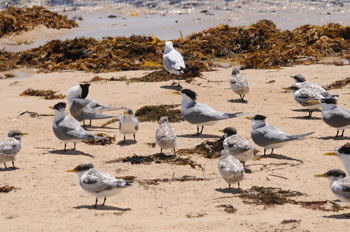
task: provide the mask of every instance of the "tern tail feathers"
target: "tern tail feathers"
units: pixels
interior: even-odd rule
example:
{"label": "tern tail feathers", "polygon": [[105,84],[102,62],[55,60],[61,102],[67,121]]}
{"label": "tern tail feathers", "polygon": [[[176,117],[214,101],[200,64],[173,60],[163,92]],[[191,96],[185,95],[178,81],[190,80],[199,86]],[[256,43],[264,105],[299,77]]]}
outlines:
{"label": "tern tail feathers", "polygon": [[291,135],[290,138],[290,139],[295,140],[296,139],[300,139],[304,137],[308,136],[315,133],[316,132],[312,132],[308,133],[295,135]]}

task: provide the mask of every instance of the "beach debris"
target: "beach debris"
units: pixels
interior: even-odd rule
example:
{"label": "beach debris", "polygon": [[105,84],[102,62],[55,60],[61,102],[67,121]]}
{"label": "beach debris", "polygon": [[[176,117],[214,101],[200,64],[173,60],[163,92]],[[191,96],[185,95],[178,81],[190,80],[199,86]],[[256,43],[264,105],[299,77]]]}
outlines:
{"label": "beach debris", "polygon": [[13,186],[6,185],[4,186],[0,186],[0,193],[8,193],[14,190],[18,189],[20,189]]}
{"label": "beach debris", "polygon": [[21,113],[16,117],[17,119],[21,116],[27,114],[29,114],[31,118],[39,118],[43,116],[45,117],[48,116],[54,116],[54,114],[40,114],[36,112],[29,111],[25,111]]}
{"label": "beach debris", "polygon": [[189,218],[198,218],[203,217],[207,215],[207,213],[190,213],[186,214],[186,217]]}
{"label": "beach debris", "polygon": [[224,211],[228,213],[236,213],[237,211],[237,209],[233,206],[229,204],[221,204],[215,207],[221,208],[224,208]]}
{"label": "beach debris", "polygon": [[52,28],[56,29],[78,27],[78,24],[73,20],[68,19],[67,16],[52,12],[43,7],[39,6],[34,6],[30,8],[27,7],[23,8],[17,8],[12,6],[8,6],[8,8],[4,10],[0,11],[0,37],[6,35],[17,34],[23,31],[27,31],[32,30],[36,27],[42,25],[48,28]]}
{"label": "beach debris", "polygon": [[332,83],[326,86],[327,91],[328,90],[335,89],[340,89],[350,84],[350,77],[348,77],[342,80],[339,80],[335,81]]}
{"label": "beach debris", "polygon": [[161,183],[181,182],[196,181],[209,181],[214,179],[212,178],[202,178],[193,176],[185,175],[183,176],[178,178],[172,177],[174,178],[163,178],[149,179],[145,179],[137,180],[138,183],[142,185],[158,185]]}
{"label": "beach debris", "polygon": [[121,119],[118,118],[114,118],[101,125],[102,128],[104,128],[108,125],[118,121]]}
{"label": "beach debris", "polygon": [[103,146],[113,144],[116,140],[115,134],[113,137],[108,135],[104,133],[97,133],[96,136],[103,137],[107,139],[93,140],[95,139],[89,140],[83,140],[82,142],[89,145],[101,145]]}
{"label": "beach debris", "polygon": [[59,91],[47,90],[35,90],[31,88],[26,89],[28,90],[24,90],[21,94],[20,92],[20,96],[37,96],[42,97],[47,100],[60,99],[64,99],[66,96],[62,94],[55,94]]}
{"label": "beach debris", "polygon": [[158,153],[156,154],[145,156],[141,156],[134,154],[133,156],[129,156],[120,158],[113,160],[106,161],[107,164],[114,163],[127,162],[133,164],[149,164],[153,163],[153,162],[158,164],[162,163],[166,163],[178,165],[189,165],[194,169],[197,167],[201,169],[202,169],[202,166],[189,158],[189,157],[184,158],[174,155],[166,155],[162,153]]}
{"label": "beach debris", "polygon": [[220,156],[220,151],[224,149],[223,146],[223,142],[225,138],[224,136],[214,141],[208,140],[203,141],[202,143],[198,145],[194,148],[188,149],[179,149],[177,152],[180,154],[198,154],[204,157],[205,158],[213,159],[221,157]]}
{"label": "beach debris", "polygon": [[151,121],[155,121],[159,120],[160,117],[164,116],[168,116],[169,123],[170,122],[178,122],[183,121],[181,110],[177,109],[173,109],[179,106],[178,104],[169,105],[165,105],[161,104],[162,105],[155,105],[145,106],[137,110],[136,109],[135,115],[138,119],[140,122]]}
{"label": "beach debris", "polygon": [[302,220],[290,219],[288,220],[284,220],[280,223],[283,224],[296,223],[300,223],[301,221]]}

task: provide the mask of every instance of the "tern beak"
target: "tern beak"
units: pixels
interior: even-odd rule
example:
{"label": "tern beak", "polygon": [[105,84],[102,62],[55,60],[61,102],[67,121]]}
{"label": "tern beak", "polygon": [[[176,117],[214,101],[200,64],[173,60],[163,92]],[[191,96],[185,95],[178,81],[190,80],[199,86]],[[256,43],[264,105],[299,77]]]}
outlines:
{"label": "tern beak", "polygon": [[26,135],[28,135],[28,133],[23,133],[25,132],[21,133],[21,136]]}
{"label": "tern beak", "polygon": [[180,95],[182,94],[178,91],[173,91],[175,92],[170,92],[173,94]]}
{"label": "tern beak", "polygon": [[294,79],[294,76],[290,76],[290,78]]}
{"label": "tern beak", "polygon": [[320,102],[316,100],[311,100],[307,102],[310,103],[314,105],[320,104]]}
{"label": "tern beak", "polygon": [[326,152],[328,153],[324,153],[323,155],[330,156],[338,156],[338,153],[334,152]]}
{"label": "tern beak", "polygon": [[53,110],[54,109],[53,106],[49,106],[47,107]]}
{"label": "tern beak", "polygon": [[326,175],[322,174],[317,174],[313,176],[317,177],[328,177]]}
{"label": "tern beak", "polygon": [[66,172],[78,172],[76,170],[72,169],[70,170],[66,170]]}
{"label": "tern beak", "polygon": [[290,90],[290,87],[282,87],[283,90]]}
{"label": "tern beak", "polygon": [[246,119],[251,120],[253,119],[249,116],[243,117]]}
{"label": "tern beak", "polygon": [[217,130],[220,132],[224,133],[224,131],[222,130]]}

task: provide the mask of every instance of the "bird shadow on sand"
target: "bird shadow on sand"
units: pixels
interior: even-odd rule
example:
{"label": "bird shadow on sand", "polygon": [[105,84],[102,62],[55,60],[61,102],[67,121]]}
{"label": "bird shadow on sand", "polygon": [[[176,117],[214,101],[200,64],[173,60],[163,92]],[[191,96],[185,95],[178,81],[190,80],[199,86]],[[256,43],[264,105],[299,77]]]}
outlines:
{"label": "bird shadow on sand", "polygon": [[113,211],[119,211],[123,212],[131,210],[130,208],[122,208],[111,206],[106,205],[102,206],[103,205],[97,205],[96,209],[94,206],[95,205],[82,205],[80,206],[76,206],[73,208],[78,209],[82,209],[99,210],[103,210],[108,211],[106,210]]}
{"label": "bird shadow on sand", "polygon": [[217,138],[221,138],[222,136],[215,135],[205,134],[198,135],[194,134],[185,134],[183,135],[177,135],[177,137],[188,138],[207,138],[205,139],[214,138],[212,139]]}
{"label": "bird shadow on sand", "polygon": [[184,88],[180,85],[175,86],[171,85],[163,85],[165,86],[160,86],[160,88],[164,89],[168,89],[173,90],[180,91]]}
{"label": "bird shadow on sand", "polygon": [[8,168],[0,168],[0,172],[10,171],[14,171],[20,169],[16,167],[15,168],[11,167],[6,167]]}
{"label": "bird shadow on sand", "polygon": [[345,140],[349,140],[350,138],[350,137],[344,136],[340,137],[330,136],[325,136],[323,137],[319,137],[316,139],[327,140],[340,140],[338,141]]}
{"label": "bird shadow on sand", "polygon": [[308,120],[322,120],[322,118],[320,117],[315,117],[311,116],[313,117],[303,116],[298,116],[294,117],[289,117],[287,118],[293,119]]}
{"label": "bird shadow on sand", "polygon": [[239,194],[243,191],[242,190],[241,188],[216,188],[215,190],[222,193],[229,193],[234,195]]}
{"label": "bird shadow on sand", "polygon": [[301,160],[290,157],[280,154],[276,154],[272,153],[274,154],[268,154],[260,156],[261,159],[266,158],[278,159],[285,160],[297,161],[303,163],[305,163]]}
{"label": "bird shadow on sand", "polygon": [[322,217],[326,218],[341,219],[343,219],[350,220],[350,213],[345,213],[343,214],[337,214],[325,216]]}
{"label": "bird shadow on sand", "polygon": [[235,99],[230,99],[232,100],[228,100],[228,102],[233,103],[239,103],[246,104],[249,102],[247,100]]}
{"label": "bird shadow on sand", "polygon": [[120,141],[116,144],[121,146],[121,147],[125,146],[129,146],[132,145],[137,144],[137,141],[131,140],[125,140],[125,143],[124,140],[122,140]]}
{"label": "bird shadow on sand", "polygon": [[48,152],[52,154],[63,155],[68,155],[66,156],[71,155],[75,156],[78,155],[87,156],[91,158],[95,158],[94,156],[88,153],[86,153],[76,150],[66,150],[68,151],[60,150],[52,150]]}

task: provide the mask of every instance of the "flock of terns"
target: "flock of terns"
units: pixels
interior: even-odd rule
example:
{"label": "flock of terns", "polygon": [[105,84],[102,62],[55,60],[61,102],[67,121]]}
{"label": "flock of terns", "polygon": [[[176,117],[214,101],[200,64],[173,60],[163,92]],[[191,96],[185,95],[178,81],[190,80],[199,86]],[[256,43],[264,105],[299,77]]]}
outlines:
{"label": "flock of terns", "polygon": [[[312,132],[296,135],[289,134],[274,126],[267,123],[266,116],[257,114],[249,117],[247,113],[229,113],[217,111],[208,105],[196,102],[197,93],[189,89],[183,89],[172,93],[182,95],[181,110],[183,118],[188,122],[197,126],[197,136],[201,135],[205,126],[212,125],[221,120],[244,116],[252,121],[251,132],[251,137],[255,144],[264,148],[264,156],[267,149],[271,149],[271,155],[275,149],[279,148],[288,142],[301,139],[314,133]],[[87,139],[102,140],[107,138],[91,134],[83,128],[86,120],[90,120],[90,126],[92,120],[118,117],[104,114],[105,111],[122,109],[122,107],[103,105],[87,97],[89,92],[89,84],[79,84],[68,90],[67,96],[69,111],[73,117],[68,116],[66,110],[67,104],[62,101],[51,107],[55,113],[52,126],[55,136],[64,142],[64,151],[67,151],[67,143],[74,143],[73,151],[77,143]],[[350,111],[337,105],[338,95],[329,92],[316,84],[307,82],[303,76],[299,74],[294,76],[295,84],[285,89],[291,90],[297,102],[308,109],[310,118],[314,109],[322,108],[322,119],[328,125],[337,129],[337,137],[342,129],[342,137],[345,129],[350,128]],[[225,134],[221,156],[218,162],[218,171],[227,182],[230,188],[232,184],[238,183],[244,179],[244,166],[247,161],[251,160],[258,151],[248,140],[238,135],[235,127],[228,127],[221,131]],[[94,168],[93,164],[82,164],[66,172],[74,172],[78,174],[81,187],[86,191],[96,197],[95,207],[97,207],[98,199],[104,198],[103,205],[105,204],[106,198],[115,195],[123,188],[130,185],[129,181],[118,180],[113,176]],[[21,137],[27,134],[17,130],[10,130],[7,138],[0,143],[0,163],[4,163],[6,169],[6,162],[12,162],[13,168],[15,168],[14,162],[17,154],[20,150],[22,145]],[[329,177],[331,190],[342,200],[350,201],[350,178],[342,171],[338,169],[333,169],[316,177]],[[170,149],[176,155],[177,140],[176,132],[169,122],[167,116],[159,118],[159,124],[156,130],[156,143],[160,146],[162,154],[163,149]],[[173,48],[172,42],[168,41],[165,44],[163,59],[163,65],[166,70],[174,75],[182,75],[185,70],[185,63],[180,53]],[[139,123],[132,110],[126,107],[123,114],[119,119],[119,130],[124,136],[124,143],[127,135],[132,135],[136,142],[136,134],[139,128]],[[245,95],[249,93],[250,88],[248,80],[241,74],[238,68],[233,68],[230,79],[230,85],[233,91],[244,101]],[[345,166],[346,170],[350,175],[350,146],[348,142],[336,152],[327,153],[323,155],[333,155],[338,156]],[[83,127],[79,123],[83,121]]]}

